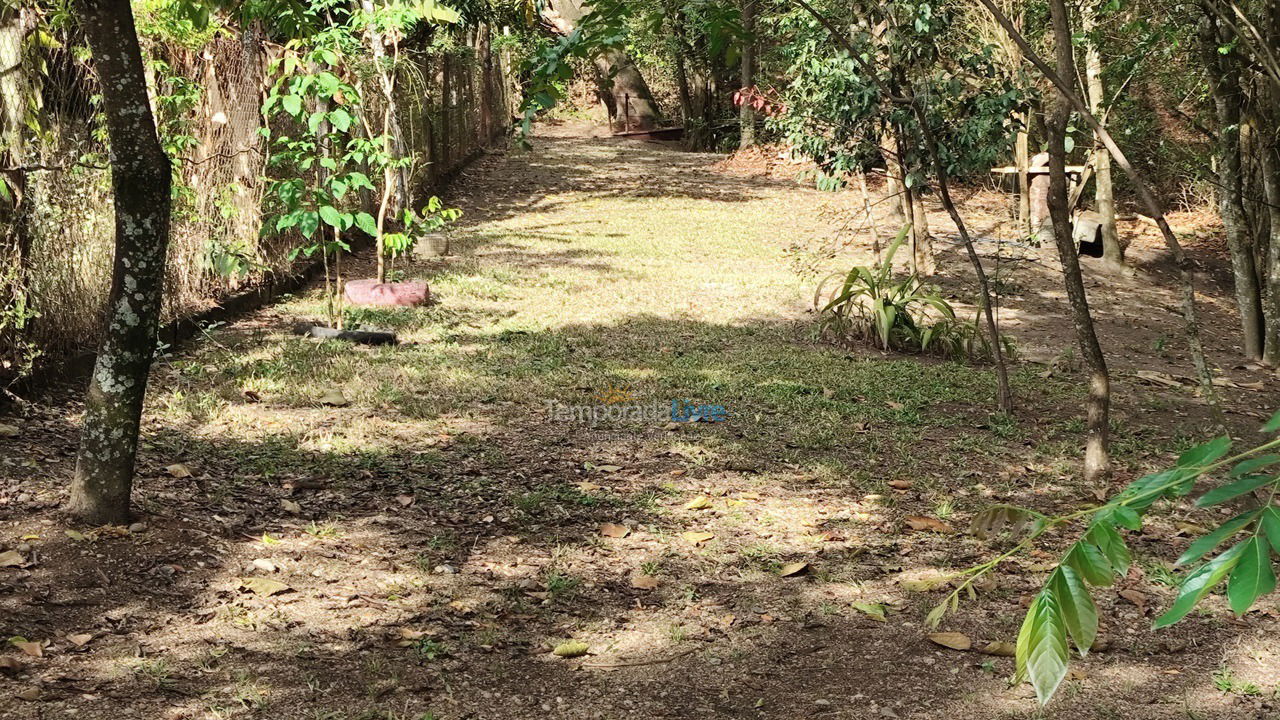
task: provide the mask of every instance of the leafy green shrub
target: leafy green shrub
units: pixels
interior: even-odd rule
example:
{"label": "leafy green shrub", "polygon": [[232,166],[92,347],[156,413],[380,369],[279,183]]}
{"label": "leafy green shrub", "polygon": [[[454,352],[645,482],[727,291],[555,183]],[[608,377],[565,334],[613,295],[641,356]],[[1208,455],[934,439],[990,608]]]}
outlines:
{"label": "leafy green shrub", "polygon": [[[872,342],[883,350],[936,354],[952,358],[986,359],[992,356],[989,339],[981,332],[976,322],[957,319],[953,306],[942,297],[939,287],[923,283],[914,272],[900,280],[894,277],[892,259],[907,236],[911,226],[906,226],[895,237],[880,264],[872,267],[856,266],[844,275],[834,274],[821,281],[815,293],[815,306],[820,312],[819,335],[841,344]],[[821,298],[829,281],[842,278],[844,283],[824,305]],[[1003,337],[1007,350],[1012,351],[1012,345]]]}

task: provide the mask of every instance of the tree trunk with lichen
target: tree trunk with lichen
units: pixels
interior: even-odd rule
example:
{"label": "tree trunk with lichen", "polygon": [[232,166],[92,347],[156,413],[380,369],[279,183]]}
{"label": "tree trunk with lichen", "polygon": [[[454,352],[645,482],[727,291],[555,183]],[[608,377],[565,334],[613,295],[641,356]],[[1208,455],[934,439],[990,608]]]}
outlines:
{"label": "tree trunk with lichen", "polygon": [[170,217],[171,166],[159,142],[149,103],[144,71],[129,0],[83,0],[77,5],[89,43],[99,83],[110,148],[115,218],[115,251],[112,284],[106,307],[106,325],[87,394],[80,446],[67,510],[75,517],[89,524],[121,524],[130,518],[130,498],[142,409],[155,346],[161,306]]}

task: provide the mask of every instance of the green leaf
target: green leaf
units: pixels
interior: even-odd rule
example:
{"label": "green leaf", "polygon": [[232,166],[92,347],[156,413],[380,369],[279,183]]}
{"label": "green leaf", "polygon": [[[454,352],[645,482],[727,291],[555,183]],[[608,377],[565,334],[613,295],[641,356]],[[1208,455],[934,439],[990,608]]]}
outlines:
{"label": "green leaf", "polygon": [[1236,565],[1245,548],[1246,543],[1239,543],[1190,574],[1182,583],[1179,595],[1171,609],[1155,620],[1154,627],[1157,629],[1169,626],[1184,618],[1196,604],[1227,576]]}
{"label": "green leaf", "polygon": [[1234,466],[1230,472],[1230,477],[1237,477],[1249,474],[1254,471],[1280,462],[1280,455],[1269,454],[1245,460]]}
{"label": "green leaf", "polygon": [[302,109],[302,101],[300,97],[296,95],[286,95],[281,98],[281,103],[284,110],[290,115],[295,117],[299,115]]}
{"label": "green leaf", "polygon": [[1048,702],[1066,675],[1069,656],[1066,625],[1053,593],[1047,586],[1037,596],[1029,608],[1016,642],[1016,668],[1015,681],[1030,680],[1042,705]]}
{"label": "green leaf", "polygon": [[1201,468],[1209,465],[1224,455],[1230,449],[1232,442],[1228,436],[1220,436],[1185,452],[1179,457],[1176,464],[1181,468]]}
{"label": "green leaf", "polygon": [[325,205],[319,208],[319,214],[321,219],[330,226],[341,229],[341,214],[334,207]]}
{"label": "green leaf", "polygon": [[1216,488],[1202,495],[1195,503],[1198,507],[1205,507],[1220,503],[1250,492],[1260,487],[1276,482],[1277,477],[1270,475],[1248,475],[1230,484]]}
{"label": "green leaf", "polygon": [[1191,544],[1187,551],[1180,556],[1174,565],[1180,566],[1196,561],[1212,550],[1228,538],[1235,534],[1252,520],[1258,511],[1254,510],[1249,510],[1225,522],[1221,526],[1199,538]]}
{"label": "green leaf", "polygon": [[315,233],[319,226],[319,216],[313,212],[305,212],[299,217],[298,228],[305,238],[310,239]]}
{"label": "green leaf", "polygon": [[1082,577],[1091,584],[1099,586],[1109,586],[1114,580],[1114,576],[1110,561],[1100,548],[1092,543],[1085,540],[1081,540],[1074,544],[1063,560],[1062,564],[1071,568],[1077,576]]}
{"label": "green leaf", "polygon": [[1262,428],[1262,432],[1274,432],[1280,429],[1280,410],[1278,410],[1268,421]]}
{"label": "green leaf", "polygon": [[1123,539],[1112,526],[1095,524],[1087,534],[1085,540],[1096,545],[1107,558],[1114,573],[1122,576],[1127,573],[1131,562],[1131,557],[1128,549]]}
{"label": "green leaf", "polygon": [[1053,588],[1067,628],[1081,655],[1086,655],[1096,639],[1098,624],[1097,609],[1087,588],[1079,575],[1069,566],[1059,565],[1047,583]]}
{"label": "green leaf", "polygon": [[1280,508],[1273,506],[1269,506],[1263,512],[1260,521],[1261,528],[1275,551],[1280,554]]}
{"label": "green leaf", "polygon": [[376,220],[368,213],[362,212],[355,215],[354,222],[359,229],[368,234],[377,237],[378,231]]}
{"label": "green leaf", "polygon": [[1228,584],[1228,598],[1233,612],[1238,616],[1244,615],[1257,599],[1274,591],[1276,587],[1276,579],[1271,563],[1270,546],[1267,540],[1259,535],[1244,543],[1246,547],[1242,554],[1239,562],[1231,573]]}
{"label": "green leaf", "polygon": [[339,108],[329,113],[329,119],[334,128],[341,132],[345,132],[350,128],[352,121],[350,114],[344,109]]}

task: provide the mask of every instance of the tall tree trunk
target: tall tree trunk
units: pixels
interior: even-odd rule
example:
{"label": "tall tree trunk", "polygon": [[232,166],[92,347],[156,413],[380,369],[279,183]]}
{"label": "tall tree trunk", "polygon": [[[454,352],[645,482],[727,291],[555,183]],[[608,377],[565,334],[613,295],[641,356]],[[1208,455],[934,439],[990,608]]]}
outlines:
{"label": "tall tree trunk", "polygon": [[[1104,261],[1115,266],[1124,265],[1124,249],[1120,241],[1116,224],[1116,214],[1110,156],[1096,135],[1092,155],[1095,172],[1095,196],[1096,210],[1100,218]],[[1085,64],[1090,110],[1099,118],[1104,117],[1106,100],[1102,76],[1103,68],[1101,49],[1095,36],[1087,41]],[[1094,0],[1085,0],[1081,6],[1083,31],[1088,35],[1095,33],[1097,26],[1096,9],[1093,4]]]}
{"label": "tall tree trunk", "polygon": [[[611,92],[616,110],[625,128],[632,130],[646,130],[655,128],[661,120],[661,112],[645,80],[627,53],[617,49],[609,49],[600,55],[595,62],[602,83],[607,84]],[[573,31],[591,8],[581,0],[552,0],[543,16],[561,33],[567,35]]]}
{"label": "tall tree trunk", "polygon": [[1263,321],[1260,290],[1253,246],[1244,207],[1244,179],[1241,143],[1242,110],[1244,103],[1239,66],[1240,58],[1234,51],[1224,55],[1218,49],[1230,45],[1230,37],[1222,31],[1212,12],[1208,12],[1201,26],[1201,51],[1205,62],[1218,125],[1218,191],[1219,209],[1226,233],[1232,264],[1235,295],[1241,322],[1245,357],[1256,359],[1261,358],[1263,350]]}
{"label": "tall tree trunk", "polygon": [[112,285],[107,304],[107,323],[88,391],[78,458],[68,505],[70,514],[93,525],[128,521],[140,421],[161,308],[170,216],[171,167],[158,138],[149,102],[143,65],[129,0],[82,0],[79,6],[97,72],[110,146],[115,217],[115,254]]}
{"label": "tall tree trunk", "polygon": [[[757,0],[742,0],[741,6],[742,24],[745,35],[740,59],[741,87],[744,93],[755,85],[754,73],[755,57],[755,4]],[[739,114],[740,124],[740,150],[755,145],[755,130],[756,114],[747,97],[743,95]]]}
{"label": "tall tree trunk", "polygon": [[[1264,360],[1268,365],[1280,366],[1280,67],[1274,67],[1265,75],[1259,93],[1264,100],[1258,121],[1262,124],[1261,161],[1269,238],[1267,243],[1268,255],[1264,284],[1266,288]],[[1269,43],[1273,48],[1280,45],[1280,0],[1271,0],[1267,4],[1263,26]]]}
{"label": "tall tree trunk", "polygon": [[[1049,207],[1055,241],[1063,269],[1065,286],[1071,310],[1072,319],[1081,353],[1090,373],[1086,426],[1087,433],[1084,478],[1091,483],[1103,480],[1109,471],[1109,452],[1108,448],[1110,391],[1108,369],[1095,331],[1072,232],[1068,194],[1065,142],[1071,107],[1065,93],[1058,91],[1046,125],[1048,136],[1050,182]],[[1069,17],[1063,0],[1049,0],[1053,26],[1057,69],[1060,74],[1069,76],[1075,72]]]}
{"label": "tall tree trunk", "polygon": [[1213,409],[1218,425],[1225,426],[1225,419],[1214,387],[1212,370],[1208,364],[1199,330],[1199,323],[1191,265],[1176,236],[1169,225],[1162,206],[1141,174],[1137,171],[1111,135],[1089,111],[1087,106],[1075,93],[1074,85],[1049,65],[1038,54],[1009,18],[990,0],[978,0],[1022,51],[1024,55],[1055,87],[1062,97],[1066,98],[1081,118],[1101,139],[1115,163],[1130,181],[1149,215],[1154,218],[1177,269],[1180,288],[1180,302],[1187,342],[1203,396]]}

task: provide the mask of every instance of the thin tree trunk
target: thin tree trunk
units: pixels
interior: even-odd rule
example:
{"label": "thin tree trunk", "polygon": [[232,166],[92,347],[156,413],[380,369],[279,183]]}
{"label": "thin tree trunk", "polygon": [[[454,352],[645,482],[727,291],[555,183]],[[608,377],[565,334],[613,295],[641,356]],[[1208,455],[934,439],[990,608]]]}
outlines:
{"label": "thin tree trunk", "polygon": [[1030,112],[1024,112],[1019,114],[1021,126],[1016,132],[1014,157],[1018,180],[1018,215],[1020,232],[1026,237],[1031,237],[1034,233],[1031,222],[1031,198],[1029,169],[1030,165],[1029,142]]}
{"label": "thin tree trunk", "polygon": [[[1115,266],[1124,265],[1124,249],[1120,241],[1116,225],[1116,214],[1110,157],[1109,153],[1095,137],[1095,146],[1092,154],[1095,173],[1095,196],[1096,210],[1100,218],[1104,261]],[[1085,66],[1090,109],[1099,118],[1105,117],[1105,90],[1102,77],[1103,65],[1101,50],[1095,38],[1090,38],[1086,45]],[[1092,35],[1097,29],[1096,9],[1092,0],[1085,0],[1081,6],[1084,33]]]}
{"label": "thin tree trunk", "polygon": [[1084,102],[1075,94],[1073,86],[1036,54],[1034,50],[1009,19],[991,0],[979,0],[1022,51],[1024,55],[1058,90],[1068,100],[1084,122],[1099,136],[1113,159],[1133,185],[1144,207],[1157,224],[1178,271],[1180,286],[1180,300],[1187,340],[1200,384],[1201,393],[1214,409],[1219,425],[1226,425],[1213,383],[1213,376],[1205,355],[1199,332],[1199,323],[1190,263],[1168,223],[1161,205],[1143,178],[1133,166],[1110,134],[1089,111]]}
{"label": "thin tree trunk", "polygon": [[[742,0],[741,8],[742,24],[745,36],[740,59],[741,87],[745,93],[754,86],[755,42],[755,0]],[[756,117],[754,109],[744,94],[740,108],[740,139],[739,148],[744,149],[755,145],[755,127]]]}
{"label": "thin tree trunk", "polygon": [[939,151],[938,146],[918,97],[913,91],[912,107],[920,125],[926,148],[933,164],[942,203],[955,225],[964,245],[979,285],[979,303],[992,352],[997,382],[997,404],[1000,411],[1009,413],[1013,408],[1013,398],[1000,335],[994,314],[989,282],[966,226],[951,197],[947,172]]}
{"label": "thin tree trunk", "polygon": [[1218,124],[1218,191],[1219,209],[1226,233],[1232,264],[1236,300],[1241,322],[1244,353],[1250,359],[1261,359],[1263,350],[1263,316],[1256,262],[1244,205],[1244,175],[1241,138],[1243,97],[1238,56],[1233,53],[1222,55],[1218,49],[1227,45],[1229,39],[1219,28],[1215,17],[1210,12],[1201,27],[1201,44]]}
{"label": "thin tree trunk", "polygon": [[[1081,353],[1090,373],[1086,426],[1087,431],[1084,477],[1086,482],[1095,483],[1105,478],[1110,468],[1108,447],[1110,394],[1108,369],[1094,327],[1072,231],[1068,195],[1065,142],[1066,130],[1071,114],[1071,106],[1064,93],[1059,90],[1046,123],[1048,138],[1050,180],[1049,207],[1056,245],[1063,269],[1065,286],[1070,306],[1072,319]],[[1068,14],[1063,0],[1049,0],[1055,41],[1056,65],[1061,74],[1075,71]]]}
{"label": "thin tree trunk", "polygon": [[110,147],[115,218],[115,254],[112,285],[107,304],[107,323],[87,395],[81,442],[67,510],[88,524],[124,523],[130,518],[130,497],[141,417],[160,313],[170,218],[171,167],[158,139],[149,101],[142,60],[129,0],[84,0],[79,7],[99,82]]}

